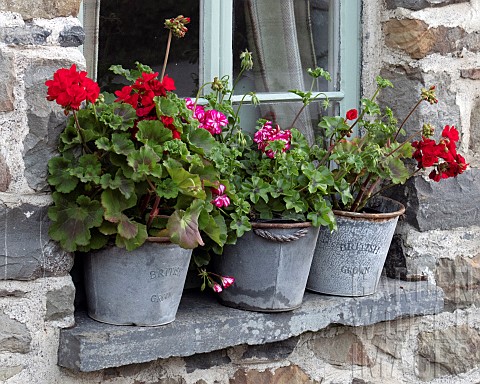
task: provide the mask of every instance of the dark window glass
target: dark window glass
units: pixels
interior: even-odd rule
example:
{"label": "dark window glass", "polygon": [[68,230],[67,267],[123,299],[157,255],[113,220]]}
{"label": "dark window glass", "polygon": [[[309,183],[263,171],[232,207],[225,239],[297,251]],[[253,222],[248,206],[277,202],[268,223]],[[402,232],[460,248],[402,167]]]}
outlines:
{"label": "dark window glass", "polygon": [[139,2],[128,0],[101,0],[100,16],[98,66],[97,78],[102,90],[113,91],[122,87],[121,78],[109,71],[109,67],[114,64],[120,64],[125,68],[133,68],[136,61],[148,65],[160,73],[162,68],[167,40],[168,32],[164,27],[164,20],[182,14],[191,18],[191,23],[187,25],[189,30],[185,38],[179,39],[173,38],[166,74],[174,79],[179,94],[183,96],[193,96],[198,88],[199,68],[199,1],[175,0],[143,0]]}

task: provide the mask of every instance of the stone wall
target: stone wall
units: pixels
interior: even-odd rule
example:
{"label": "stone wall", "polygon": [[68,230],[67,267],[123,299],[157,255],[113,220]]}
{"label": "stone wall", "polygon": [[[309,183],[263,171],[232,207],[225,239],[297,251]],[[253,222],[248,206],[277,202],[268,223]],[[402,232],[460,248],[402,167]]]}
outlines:
{"label": "stone wall", "polygon": [[436,84],[440,101],[437,106],[419,111],[409,125],[414,126],[427,119],[440,129],[446,124],[457,126],[461,133],[461,146],[472,167],[464,177],[434,185],[421,175],[394,193],[407,204],[407,214],[398,229],[389,266],[390,274],[407,276],[423,274],[445,290],[449,310],[439,315],[381,323],[366,327],[331,326],[321,332],[309,333],[278,343],[256,346],[242,346],[181,359],[177,358],[80,374],[58,367],[57,357],[59,329],[73,325],[73,304],[74,288],[69,272],[73,262],[72,256],[63,252],[48,239],[46,209],[50,201],[46,181],[46,163],[55,151],[55,142],[64,120],[61,111],[45,100],[44,82],[58,68],[85,64],[77,47],[83,43],[84,33],[77,19],[79,0],[11,0],[0,2],[0,226],[2,240],[0,244],[0,381],[9,384],[63,383],[196,384],[397,383],[480,383],[480,304],[480,175],[478,169],[480,154],[480,0],[364,0],[363,17],[363,88],[365,96],[371,94],[375,75],[380,74],[392,80],[397,87],[382,96],[401,115],[422,87]]}

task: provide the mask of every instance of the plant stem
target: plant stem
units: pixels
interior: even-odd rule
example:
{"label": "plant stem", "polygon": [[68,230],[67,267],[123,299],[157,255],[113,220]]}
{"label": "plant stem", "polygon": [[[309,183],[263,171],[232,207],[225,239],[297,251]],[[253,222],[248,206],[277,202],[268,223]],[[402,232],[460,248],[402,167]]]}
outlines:
{"label": "plant stem", "polygon": [[406,122],[411,116],[413,113],[418,107],[423,100],[424,99],[420,99],[411,110],[407,116],[405,118],[398,129],[394,137],[394,140],[396,140],[399,134]]}
{"label": "plant stem", "polygon": [[157,210],[160,202],[160,198],[157,194],[155,197],[155,201],[150,212],[149,217],[147,223],[147,228],[150,227],[151,224],[153,220],[156,216],[158,216]]}
{"label": "plant stem", "polygon": [[350,209],[351,212],[356,212],[360,204],[361,203],[366,191],[367,191],[367,187],[370,182],[372,178],[372,174],[369,174],[364,182],[361,186],[357,196],[352,205]]}
{"label": "plant stem", "polygon": [[169,55],[171,44],[172,36],[172,32],[170,29],[169,33],[167,43],[166,51],[163,65],[161,74],[160,81],[163,81],[165,73]]}
{"label": "plant stem", "polygon": [[81,142],[85,152],[87,153],[91,153],[91,151],[86,144],[85,138],[81,129],[81,128],[76,111],[74,110],[73,109],[73,114],[75,122],[75,125],[79,134]]}

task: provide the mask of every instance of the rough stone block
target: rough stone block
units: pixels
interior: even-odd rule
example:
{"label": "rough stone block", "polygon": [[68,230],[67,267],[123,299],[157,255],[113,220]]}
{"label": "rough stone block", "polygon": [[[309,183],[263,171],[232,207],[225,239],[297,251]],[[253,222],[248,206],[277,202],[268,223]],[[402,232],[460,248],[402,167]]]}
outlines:
{"label": "rough stone block", "polygon": [[0,29],[0,41],[6,44],[17,45],[45,45],[48,37],[51,33],[50,31],[37,25],[34,25],[30,23],[26,23],[24,26],[18,27],[9,27]]}
{"label": "rough stone block", "polygon": [[480,307],[480,253],[473,258],[461,257],[457,257],[454,259],[441,258],[438,263],[435,275],[437,284],[444,290],[445,296],[445,304],[447,309],[454,309],[471,306],[473,304]]}
{"label": "rough stone block", "polygon": [[7,11],[19,13],[26,20],[34,18],[44,18],[49,19],[57,17],[77,16],[80,6],[81,0],[54,0],[56,1],[48,0],[9,0],[9,1],[0,1],[0,11]]}
{"label": "rough stone block", "polygon": [[457,375],[479,366],[480,356],[480,331],[465,325],[459,325],[433,331],[425,331],[418,334],[418,350],[417,361],[418,371],[417,376],[423,380],[429,380],[446,375]]}
{"label": "rough stone block", "polygon": [[477,33],[467,33],[463,28],[457,27],[450,28],[442,26],[436,27],[431,27],[422,20],[412,19],[390,19],[383,24],[383,28],[385,35],[385,44],[392,49],[399,49],[405,51],[412,59],[421,59],[432,53],[438,53],[442,55],[461,52],[464,48],[472,52],[478,52],[480,49],[480,35]]}
{"label": "rough stone block", "polygon": [[0,382],[5,382],[9,379],[13,377],[22,371],[24,367],[21,365],[15,365],[17,366],[0,367]]}
{"label": "rough stone block", "polygon": [[229,380],[229,384],[320,384],[320,382],[316,380],[312,380],[301,368],[296,365],[290,365],[290,366],[278,368],[275,370],[267,369],[269,370],[260,371],[252,369],[240,369],[236,371],[233,377]]}
{"label": "rough stone block", "polygon": [[463,78],[474,80],[480,80],[480,68],[472,68],[468,69],[462,69],[460,72],[460,76]]}
{"label": "rough stone block", "polygon": [[[471,111],[470,120],[470,134],[469,149],[475,154],[480,154],[480,96],[475,101],[473,107]],[[480,78],[480,69],[479,71],[479,80]]]}
{"label": "rough stone block", "polygon": [[452,80],[447,73],[435,73],[431,72],[423,73],[420,69],[407,66],[389,66],[381,69],[381,76],[393,82],[394,88],[387,88],[382,90],[378,98],[379,102],[392,108],[394,114],[400,122],[404,120],[409,113],[416,102],[420,97],[421,88],[428,88],[434,84],[436,87],[436,93],[438,100],[437,104],[431,105],[425,102],[413,113],[404,127],[408,135],[420,130],[424,123],[430,123],[436,128],[435,137],[439,137],[444,126],[449,125],[459,126],[460,122],[460,110],[456,103],[456,93],[451,91]]}
{"label": "rough stone block", "polygon": [[184,358],[186,372],[191,373],[198,369],[209,369],[213,367],[219,367],[223,365],[229,364],[231,361],[227,354],[225,350],[220,350],[209,353],[203,354],[197,354],[193,356],[189,356]]}
{"label": "rough stone block", "polygon": [[65,126],[65,116],[53,103],[46,100],[46,93],[47,89],[44,83],[48,79],[52,78],[55,71],[62,67],[70,68],[72,62],[65,60],[48,60],[40,58],[29,63],[29,65],[25,70],[25,97],[28,108],[27,113],[29,132],[24,140],[24,148],[23,155],[25,166],[24,174],[28,184],[31,188],[37,191],[48,191],[49,187],[47,181],[47,161],[57,153],[58,137]]}
{"label": "rough stone block", "polygon": [[347,330],[343,332],[339,331],[335,336],[331,337],[326,336],[324,337],[316,336],[312,342],[311,347],[316,356],[330,364],[338,366],[342,366],[351,369],[352,365],[372,367],[373,362],[359,337],[350,331]]}
{"label": "rough stone block", "polygon": [[10,318],[7,314],[0,312],[0,352],[23,353],[28,353],[30,350],[31,337],[28,329],[25,325],[14,319]]}
{"label": "rough stone block", "polygon": [[24,204],[18,207],[12,208],[0,204],[0,237],[6,241],[0,242],[0,280],[14,279],[19,280],[28,280],[48,276],[62,276],[68,274],[73,264],[73,256],[59,249],[58,245],[49,239],[48,232],[49,222],[47,216],[47,207],[41,207],[28,204]]}
{"label": "rough stone block", "polygon": [[62,47],[77,47],[83,44],[85,39],[85,34],[84,29],[80,26],[67,26],[59,35],[59,42]]}
{"label": "rough stone block", "polygon": [[441,290],[425,282],[401,282],[397,280],[382,279],[377,293],[369,296],[354,298],[327,296],[305,292],[303,305],[294,311],[281,313],[259,313],[239,310],[219,305],[215,299],[199,292],[184,292],[175,321],[167,325],[159,327],[136,327],[108,325],[93,321],[83,313],[76,314],[76,324],[74,328],[61,330],[58,360],[58,365],[77,371],[93,371],[111,367],[151,361],[162,358],[189,356],[193,354],[204,353],[242,345],[258,345],[287,340],[306,332],[315,332],[328,326],[333,323],[357,326],[374,324],[378,322],[392,320],[399,317],[433,313],[437,313],[443,309],[443,296]]}
{"label": "rough stone block", "polygon": [[386,0],[386,4],[388,9],[394,9],[400,7],[413,10],[418,10],[431,7],[438,7],[453,4],[469,2],[471,0]]}
{"label": "rough stone block", "polygon": [[10,184],[11,180],[11,176],[10,171],[5,161],[4,157],[0,154],[0,192],[5,192],[8,188]]}
{"label": "rough stone block", "polygon": [[476,226],[480,225],[480,170],[471,168],[456,178],[444,179],[437,183],[420,176],[412,178],[405,184],[391,189],[387,194],[406,205],[405,220],[419,231],[425,231],[437,229],[446,230],[461,227]]}
{"label": "rough stone block", "polygon": [[4,50],[0,48],[0,112],[6,112],[13,111],[15,98],[13,92],[15,84],[16,78],[14,68],[14,63],[13,56]]}
{"label": "rough stone block", "polygon": [[45,320],[48,321],[61,320],[66,317],[73,315],[74,309],[74,304],[75,290],[73,285],[68,285],[58,289],[52,290],[47,292],[46,299],[46,309]]}
{"label": "rough stone block", "polygon": [[254,346],[247,346],[246,350],[241,354],[240,359],[244,361],[253,362],[257,362],[278,361],[287,359],[291,355],[298,343],[298,338],[291,338],[286,340],[274,343],[267,344]]}

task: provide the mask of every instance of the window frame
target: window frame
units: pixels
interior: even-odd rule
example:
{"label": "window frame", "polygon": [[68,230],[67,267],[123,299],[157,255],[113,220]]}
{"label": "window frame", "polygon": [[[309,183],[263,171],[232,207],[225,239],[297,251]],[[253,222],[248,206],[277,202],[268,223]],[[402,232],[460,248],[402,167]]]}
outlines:
{"label": "window frame", "polygon": [[[329,32],[330,40],[330,67],[335,67],[335,61],[338,60],[338,71],[332,72],[333,84],[339,83],[339,91],[320,92],[317,99],[324,99],[326,95],[330,100],[339,102],[340,114],[344,115],[348,109],[358,108],[360,92],[360,74],[361,30],[360,26],[361,0],[333,0],[330,12]],[[200,83],[202,84],[212,79],[216,76],[220,78],[226,74],[232,80],[233,68],[233,0],[201,0],[200,15],[202,20],[200,24],[203,47],[200,53]],[[258,99],[262,102],[276,102],[299,101],[300,97],[288,92],[271,92],[267,93],[257,93]],[[238,94],[232,98],[233,102],[238,102],[243,96]],[[244,102],[249,102],[252,98],[246,97]]]}
{"label": "window frame", "polygon": [[[329,32],[330,40],[330,65],[338,58],[338,71],[332,72],[333,84],[339,83],[339,90],[320,93],[318,99],[324,99],[326,95],[330,100],[339,102],[339,112],[342,116],[349,108],[358,108],[360,93],[360,79],[361,25],[360,21],[361,9],[361,0],[333,0],[330,12]],[[216,76],[220,78],[227,74],[231,80],[233,72],[233,0],[200,0],[200,33],[202,44],[200,48],[199,67],[200,84],[210,81]],[[100,5],[100,0],[82,0],[79,16],[86,33],[85,43],[81,48],[85,57],[88,72],[96,79],[98,56],[98,40]],[[287,92],[257,93],[258,99],[262,102],[275,102],[298,101],[300,97]],[[240,101],[242,95],[232,97],[234,102]],[[243,101],[247,103],[252,99],[248,97]]]}

